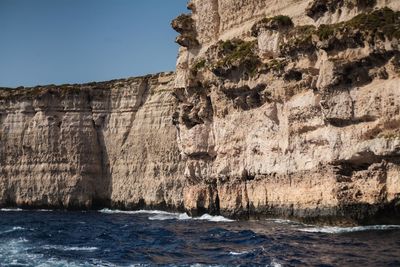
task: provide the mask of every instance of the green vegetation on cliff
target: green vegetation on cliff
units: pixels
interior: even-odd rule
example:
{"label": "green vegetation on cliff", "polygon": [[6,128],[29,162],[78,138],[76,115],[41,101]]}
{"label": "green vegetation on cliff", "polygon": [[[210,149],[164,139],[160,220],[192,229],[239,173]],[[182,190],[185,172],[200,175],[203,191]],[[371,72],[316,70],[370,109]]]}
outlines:
{"label": "green vegetation on cliff", "polygon": [[209,49],[207,58],[201,58],[194,62],[191,67],[191,74],[196,75],[200,70],[208,69],[218,76],[227,76],[233,71],[237,71],[250,76],[254,76],[261,65],[261,61],[258,54],[257,40],[250,41],[246,41],[239,39],[230,39],[232,40],[220,41]]}
{"label": "green vegetation on cliff", "polygon": [[399,39],[400,37],[400,12],[398,11],[396,12],[386,7],[381,9],[373,11],[374,12],[360,14],[348,21],[330,25],[321,25],[314,33],[322,40],[328,39],[338,33],[346,33],[350,31],[360,31],[366,34],[379,37],[382,39],[386,36],[389,40],[394,38]]}
{"label": "green vegetation on cliff", "polygon": [[257,37],[261,30],[280,30],[292,28],[294,25],[290,17],[282,15],[271,17],[262,19],[253,25],[251,32],[252,36]]}
{"label": "green vegetation on cliff", "polygon": [[392,10],[386,7],[367,13],[360,14],[348,21],[328,25],[322,24],[317,28],[311,25],[297,26],[285,34],[285,41],[281,45],[281,50],[284,55],[290,55],[304,52],[306,53],[315,51],[317,42],[320,41],[329,41],[326,45],[320,48],[327,50],[336,48],[343,49],[360,46],[363,46],[365,41],[369,42],[373,44],[376,40],[395,39],[400,39],[400,12]]}
{"label": "green vegetation on cliff", "polygon": [[219,57],[218,61],[212,64],[212,72],[218,76],[224,76],[232,70],[235,69],[241,69],[241,71],[246,73],[251,76],[254,76],[261,62],[257,54],[257,41],[246,41],[239,39],[231,39],[233,40],[221,41],[217,43],[217,48]]}
{"label": "green vegetation on cliff", "polygon": [[366,10],[373,8],[376,4],[376,0],[314,0],[309,6],[306,10],[306,15],[316,20],[320,18],[327,12],[334,13],[337,11],[341,12],[341,8],[345,7],[349,9],[353,9],[356,8]]}

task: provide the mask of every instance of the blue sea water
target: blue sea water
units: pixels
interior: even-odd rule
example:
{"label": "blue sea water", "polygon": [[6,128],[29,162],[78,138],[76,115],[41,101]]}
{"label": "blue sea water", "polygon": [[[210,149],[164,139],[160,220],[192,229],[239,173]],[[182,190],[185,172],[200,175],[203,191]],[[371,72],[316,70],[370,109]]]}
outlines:
{"label": "blue sea water", "polygon": [[320,227],[283,220],[233,221],[220,216],[205,215],[199,218],[192,218],[187,215],[157,211],[143,211],[127,212],[107,210],[96,212],[30,211],[2,209],[0,213],[0,266],[221,266],[387,266],[400,266],[400,227],[391,225],[344,228],[338,227]]}

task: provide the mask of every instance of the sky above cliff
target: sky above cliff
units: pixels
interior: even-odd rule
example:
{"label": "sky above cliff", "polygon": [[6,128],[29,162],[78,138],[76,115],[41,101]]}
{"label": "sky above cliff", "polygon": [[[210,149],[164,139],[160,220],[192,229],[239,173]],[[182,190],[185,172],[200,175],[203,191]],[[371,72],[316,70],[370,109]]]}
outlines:
{"label": "sky above cliff", "polygon": [[178,51],[178,46],[173,42],[177,34],[170,28],[170,21],[181,13],[187,13],[186,5],[187,0],[46,0],[0,0],[0,86],[12,87],[51,84],[78,83],[94,81],[100,81],[174,70]]}

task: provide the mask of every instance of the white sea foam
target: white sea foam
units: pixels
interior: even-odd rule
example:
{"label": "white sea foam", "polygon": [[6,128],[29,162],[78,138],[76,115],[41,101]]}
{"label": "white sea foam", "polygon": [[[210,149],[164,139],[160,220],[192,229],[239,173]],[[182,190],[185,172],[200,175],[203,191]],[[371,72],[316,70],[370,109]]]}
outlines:
{"label": "white sea foam", "polygon": [[115,210],[104,208],[106,209],[99,210],[100,213],[111,214],[165,214],[167,215],[172,213],[170,213],[165,211],[153,210],[143,210],[131,211]]}
{"label": "white sea foam", "polygon": [[0,209],[0,211],[5,212],[16,212],[23,211],[23,209],[17,208],[4,208]]}
{"label": "white sea foam", "polygon": [[147,214],[154,215],[149,217],[149,220],[203,220],[213,222],[233,222],[234,220],[229,219],[222,216],[214,216],[207,214],[205,214],[199,217],[191,217],[189,216],[185,213],[173,213],[164,211],[154,210],[146,210],[130,211],[126,211],[106,209],[103,209],[99,211],[99,212],[107,214]]}
{"label": "white sea foam", "polygon": [[210,264],[206,265],[208,264],[194,263],[196,264],[191,264],[190,267],[222,267],[225,265],[208,265]]}
{"label": "white sea foam", "polygon": [[229,219],[222,216],[214,216],[207,214],[205,214],[200,217],[192,218],[195,220],[205,220],[213,222],[233,222],[234,220]]}
{"label": "white sea foam", "polygon": [[55,249],[53,250],[70,251],[86,251],[91,252],[99,249],[96,247],[79,247],[71,246],[53,245],[46,245],[41,248],[48,250]]}
{"label": "white sea foam", "polygon": [[[271,263],[266,265],[266,267],[282,267],[282,263],[281,265],[276,259],[272,259]],[[232,250],[229,254],[233,256],[237,256],[244,255],[250,253],[249,251],[233,252]],[[262,246],[262,248],[264,252],[264,248]]]}
{"label": "white sea foam", "polygon": [[179,220],[201,220],[213,222],[233,222],[234,220],[229,219],[222,216],[214,216],[207,214],[205,214],[199,217],[191,217],[185,213],[171,213],[169,214],[161,214],[149,217],[149,220],[174,220],[172,219]]}
{"label": "white sea foam", "polygon": [[169,213],[167,214],[159,214],[152,216],[149,217],[149,220],[162,220],[160,221],[167,220],[188,220],[193,219],[185,213]]}
{"label": "white sea foam", "polygon": [[275,259],[274,258],[269,266],[274,267],[282,267],[282,264],[281,264]]}
{"label": "white sea foam", "polygon": [[[80,261],[72,261],[62,260],[57,258],[51,257],[47,257],[42,254],[38,253],[33,253],[30,251],[34,248],[33,244],[30,244],[29,240],[22,238],[7,240],[7,242],[0,243],[0,252],[1,266],[37,266],[42,267],[65,266],[71,267],[92,266],[116,266],[108,263],[99,261],[95,263],[94,262]],[[82,250],[82,248],[74,247],[69,247],[69,250]]]}
{"label": "white sea foam", "polygon": [[35,255],[28,253],[28,240],[23,238],[19,238],[17,239],[6,240],[8,241],[0,244],[0,257],[2,261],[2,264],[7,265],[5,266],[11,265],[26,266],[30,265],[29,263],[35,262],[36,258],[41,256],[39,255]]}
{"label": "white sea foam", "polygon": [[248,251],[236,252],[233,251],[229,252],[230,255],[235,256],[244,255],[250,253]]}
{"label": "white sea foam", "polygon": [[21,230],[26,230],[25,228],[17,226],[13,227],[10,229],[4,231],[0,231],[0,234],[4,234],[13,232]]}
{"label": "white sea foam", "polygon": [[[212,265],[208,264],[194,263],[196,264],[191,264],[190,267],[223,267],[227,265],[224,265]],[[271,263],[266,265],[266,267],[281,267],[283,266],[274,259]],[[230,265],[228,265],[228,266],[232,266]]]}
{"label": "white sea foam", "polygon": [[268,221],[280,224],[301,224],[295,221],[293,221],[286,219],[266,219],[266,221]]}
{"label": "white sea foam", "polygon": [[366,226],[346,227],[332,227],[328,226],[322,227],[316,227],[299,229],[300,231],[314,233],[324,233],[333,234],[348,233],[353,232],[370,231],[389,230],[400,229],[400,225],[369,225],[371,226]]}
{"label": "white sea foam", "polygon": [[5,212],[20,212],[24,211],[39,212],[51,212],[54,210],[44,209],[29,209],[13,208],[4,208],[0,209],[0,211]]}

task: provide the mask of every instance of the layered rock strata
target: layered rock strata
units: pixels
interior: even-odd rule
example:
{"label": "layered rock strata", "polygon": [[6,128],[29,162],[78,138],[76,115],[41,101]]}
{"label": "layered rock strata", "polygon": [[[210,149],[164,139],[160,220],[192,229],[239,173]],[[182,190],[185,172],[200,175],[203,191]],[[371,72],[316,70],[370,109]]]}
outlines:
{"label": "layered rock strata", "polygon": [[0,90],[0,206],[71,208],[93,208],[102,206],[126,209],[153,208],[184,210],[193,215],[208,213],[237,218],[285,217],[307,221],[340,224],[400,222],[400,2],[392,0],[292,0],[286,1],[266,0],[191,0],[188,6],[192,14],[180,15],[171,25],[179,34],[176,41],[181,45],[175,74],[164,74],[99,83]]}
{"label": "layered rock strata", "polygon": [[22,89],[4,89],[0,91],[0,206],[67,208],[92,208],[98,206],[129,208],[182,208],[182,182],[180,154],[176,140],[177,131],[172,122],[172,115],[176,108],[176,101],[171,93],[174,74],[168,73],[151,76],[79,85],[48,86]]}
{"label": "layered rock strata", "polygon": [[336,0],[316,1],[266,1],[192,0],[188,6],[193,14],[185,23],[192,23],[190,27],[177,27],[183,23],[179,16],[171,25],[181,33],[180,39],[190,36],[195,42],[185,43],[180,52],[175,83],[175,93],[180,102],[178,119],[179,141],[186,162],[185,171],[184,207],[193,214],[208,212],[242,218],[256,218],[274,216],[335,223],[399,222],[400,210],[400,11],[399,1],[342,1]]}

